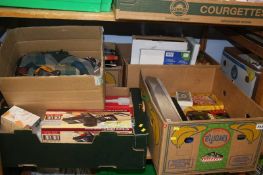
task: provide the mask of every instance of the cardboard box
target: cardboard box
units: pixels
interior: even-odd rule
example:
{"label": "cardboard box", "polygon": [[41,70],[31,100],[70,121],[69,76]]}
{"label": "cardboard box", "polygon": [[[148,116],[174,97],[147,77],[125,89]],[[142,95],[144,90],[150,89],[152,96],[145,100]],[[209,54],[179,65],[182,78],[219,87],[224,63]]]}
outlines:
{"label": "cardboard box", "polygon": [[54,168],[58,167],[63,168],[83,168],[98,169],[103,167],[108,168],[112,168],[120,170],[144,170],[146,163],[147,145],[148,131],[146,127],[148,121],[144,111],[142,111],[142,100],[140,96],[140,91],[138,88],[132,89],[117,87],[107,87],[106,92],[106,96],[112,95],[113,96],[127,96],[131,95],[133,103],[134,113],[134,118],[133,133],[125,135],[114,132],[102,132],[94,138],[93,142],[89,144],[63,143],[41,143],[37,135],[27,130],[17,130],[13,133],[8,133],[0,132],[0,149],[3,167],[14,167],[26,165],[33,165],[37,167],[47,167]]}
{"label": "cardboard box", "polygon": [[[130,44],[117,44],[117,50],[120,56],[123,60],[124,61],[123,72],[123,81],[124,81],[123,85],[129,87],[139,87],[140,71],[141,68],[149,68],[153,66],[158,66],[156,65],[146,65],[134,64],[130,64],[131,60],[131,53],[132,45]],[[177,65],[162,65],[165,67],[175,66]]]}
{"label": "cardboard box", "polygon": [[[116,52],[117,57],[118,55],[117,66],[115,67],[105,67],[105,80],[106,84],[113,85],[121,87],[123,84],[123,67],[124,63],[122,57],[119,56],[117,50]],[[114,43],[104,43],[104,47],[107,47],[105,48],[116,50],[116,44]]]}
{"label": "cardboard box", "polygon": [[[42,113],[47,109],[103,109],[104,105],[103,66],[102,37],[102,28],[93,26],[86,27],[84,26],[61,26],[59,27],[35,27],[19,28],[8,31],[4,42],[0,51],[0,89],[7,102],[10,106],[15,105],[35,113]],[[97,58],[101,58],[102,62],[101,71],[99,76],[91,76],[87,75],[75,76],[61,76],[39,77],[14,77],[17,60],[26,53],[35,52],[60,50],[62,49],[72,54],[81,57],[92,56]]]}
{"label": "cardboard box", "polygon": [[[263,121],[262,115],[263,109],[245,95],[235,86],[223,74],[219,66],[175,66],[171,67],[157,66],[153,66],[150,68],[142,68],[140,85],[142,92],[142,98],[144,99],[146,112],[151,121],[149,125],[150,130],[149,147],[153,162],[155,166],[157,173],[162,175],[171,174],[201,174],[221,172],[241,172],[252,171],[256,169],[258,159],[260,155],[263,137],[261,130],[257,130],[256,126],[262,125]],[[182,121],[181,122],[167,121],[166,116],[162,116],[158,109],[154,103],[144,80],[146,76],[151,76],[159,78],[164,84],[171,97],[175,95],[176,91],[183,90],[189,91],[195,93],[214,93],[224,104],[225,108],[232,118],[228,119],[218,120]],[[166,76],[171,73],[174,76]]]}
{"label": "cardboard box", "polygon": [[[133,36],[132,46],[131,61],[130,63],[133,64],[141,64],[141,55],[142,49],[149,50],[154,50],[173,51],[187,51],[188,47],[188,45],[185,39],[181,38],[171,37],[165,37],[147,36]],[[149,64],[151,63],[146,63]]]}
{"label": "cardboard box", "polygon": [[[117,50],[120,56],[123,60],[124,61],[123,72],[123,85],[129,87],[139,87],[140,71],[141,68],[147,67],[158,66],[156,65],[146,65],[134,64],[130,64],[131,60],[131,53],[132,45],[130,44],[117,44]],[[172,65],[162,65],[165,66],[174,66]]]}
{"label": "cardboard box", "polygon": [[[224,50],[221,61],[221,66],[223,71],[229,79],[231,79],[233,83],[241,89],[247,96],[252,98],[255,99],[256,94],[258,86],[262,86],[262,82],[260,81],[263,68],[262,67],[261,62],[259,58],[256,58],[256,56],[252,54],[247,54],[233,47],[228,47],[224,49]],[[249,61],[244,61],[247,60]]]}
{"label": "cardboard box", "polygon": [[214,0],[169,0],[165,1],[161,0],[150,1],[140,0],[117,0],[115,5],[115,9],[116,19],[148,20],[153,21],[175,21],[180,22],[199,23],[240,25],[259,26],[263,26],[263,21],[262,17],[263,13],[263,2],[245,2]]}
{"label": "cardboard box", "polygon": [[47,111],[44,119],[41,123],[41,134],[42,142],[47,143],[92,143],[94,138],[102,132],[115,132],[119,134],[132,134],[133,132],[132,116],[130,112],[126,112],[120,111],[116,112],[100,111]]}
{"label": "cardboard box", "polygon": [[14,132],[14,130],[26,130],[31,129],[33,130],[37,128],[40,122],[40,117],[33,114],[27,111],[16,106],[14,106],[11,108],[1,116],[1,128],[6,132]]}

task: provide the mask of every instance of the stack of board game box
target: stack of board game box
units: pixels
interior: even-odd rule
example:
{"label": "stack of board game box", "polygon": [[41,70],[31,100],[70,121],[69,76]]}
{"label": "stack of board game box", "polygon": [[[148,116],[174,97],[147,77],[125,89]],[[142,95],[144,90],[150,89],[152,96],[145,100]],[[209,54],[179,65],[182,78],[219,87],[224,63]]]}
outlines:
{"label": "stack of board game box", "polygon": [[90,110],[66,111],[50,110],[46,111],[44,120],[41,123],[41,136],[42,142],[47,143],[92,143],[95,137],[102,132],[114,132],[120,135],[125,135],[133,133],[133,107],[131,102],[131,98],[127,97],[122,97],[110,96],[105,98],[105,110]]}

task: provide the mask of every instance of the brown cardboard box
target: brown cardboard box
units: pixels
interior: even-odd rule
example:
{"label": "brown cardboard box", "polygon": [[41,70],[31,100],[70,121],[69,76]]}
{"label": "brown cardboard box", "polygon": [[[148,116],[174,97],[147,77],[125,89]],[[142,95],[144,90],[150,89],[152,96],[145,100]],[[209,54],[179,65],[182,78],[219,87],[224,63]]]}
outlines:
{"label": "brown cardboard box", "polygon": [[[130,64],[131,58],[131,53],[132,45],[130,44],[117,44],[117,51],[119,55],[123,60],[124,64],[123,69],[123,85],[129,87],[138,87],[139,85],[140,72],[141,68],[146,68],[157,66],[155,65],[146,65],[134,64]],[[162,65],[165,67],[169,66],[168,67],[172,66],[173,67],[175,65]]]}
{"label": "brown cardboard box", "polygon": [[74,55],[81,57],[92,56],[103,60],[102,43],[102,28],[94,26],[61,26],[59,27],[37,27],[19,28],[8,31],[4,42],[0,51],[0,89],[9,105],[16,105],[21,107],[34,113],[40,113],[48,109],[103,109],[104,105],[103,67],[104,65],[102,60],[101,76],[63,76],[41,77],[14,77],[17,60],[23,55],[30,52],[43,51],[65,50]]}
{"label": "brown cardboard box", "polygon": [[[113,85],[121,87],[123,84],[123,68],[124,62],[122,58],[123,57],[118,56],[117,67],[105,67],[105,78],[106,84]],[[104,47],[111,49],[116,50],[116,45],[115,43],[104,43]],[[116,51],[117,52],[117,56],[118,54],[118,52]]]}
{"label": "brown cardboard box", "polygon": [[197,23],[222,24],[241,25],[262,26],[263,24],[262,18],[263,10],[263,2],[242,2],[222,0],[164,0],[147,1],[143,0],[117,0],[115,5],[115,9],[116,19],[148,20],[153,21],[171,21]]}
{"label": "brown cardboard box", "polygon": [[[146,65],[134,64],[130,64],[131,58],[131,53],[132,45],[130,44],[117,44],[117,51],[119,55],[123,60],[124,61],[123,72],[123,85],[129,87],[139,87],[139,82],[140,72],[141,68],[146,67],[150,67],[153,65]],[[172,65],[163,65],[166,66],[174,66]]]}
{"label": "brown cardboard box", "polygon": [[[245,94],[253,99],[259,104],[263,107],[263,97],[262,93],[263,83],[263,78],[262,71],[263,69],[259,66],[255,66],[255,64],[251,64],[247,61],[244,61],[244,58],[248,59],[249,58],[254,60],[259,63],[261,62],[261,59],[254,54],[244,52],[234,47],[226,47],[224,50],[223,55],[221,61],[221,66],[223,71],[228,77],[228,78],[232,80],[234,84],[236,84]],[[235,69],[236,68],[237,73],[236,78],[233,73]]]}
{"label": "brown cardboard box", "polygon": [[[223,75],[219,66],[175,66],[171,67],[157,66],[153,66],[150,68],[142,68],[140,85],[142,92],[142,97],[145,103],[146,112],[150,120],[150,131],[149,144],[151,156],[158,174],[202,174],[220,172],[242,172],[255,170],[260,153],[263,139],[262,131],[256,129],[256,125],[263,124],[263,109],[258,105],[246,96]],[[214,93],[224,104],[226,109],[232,118],[228,119],[214,120],[184,121],[181,122],[167,121],[165,117],[161,115],[154,103],[144,80],[146,76],[158,77],[162,81],[170,95],[174,96],[177,91],[184,90],[196,93]],[[190,138],[191,142],[188,142]]]}

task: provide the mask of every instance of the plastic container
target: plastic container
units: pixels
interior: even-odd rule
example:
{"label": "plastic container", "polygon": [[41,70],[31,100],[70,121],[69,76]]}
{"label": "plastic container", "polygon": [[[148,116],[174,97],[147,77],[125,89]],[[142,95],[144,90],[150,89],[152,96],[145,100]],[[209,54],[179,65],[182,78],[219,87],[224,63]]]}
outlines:
{"label": "plastic container", "polygon": [[0,6],[18,7],[27,8],[51,9],[58,10],[80,11],[93,12],[106,12],[111,11],[111,8],[112,0],[7,0],[9,1],[4,0],[0,0]]}

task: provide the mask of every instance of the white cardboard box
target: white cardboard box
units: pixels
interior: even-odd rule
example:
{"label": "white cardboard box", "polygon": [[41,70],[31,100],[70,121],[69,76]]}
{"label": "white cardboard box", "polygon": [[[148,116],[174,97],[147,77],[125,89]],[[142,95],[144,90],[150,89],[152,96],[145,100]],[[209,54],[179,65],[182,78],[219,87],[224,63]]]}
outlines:
{"label": "white cardboard box", "polygon": [[251,59],[253,58],[248,55],[246,55],[237,49],[236,48],[226,47],[224,50],[223,55],[221,61],[221,66],[223,71],[228,78],[232,80],[233,83],[237,86],[249,97],[250,97],[254,98],[256,91],[257,86],[261,72],[261,67],[255,65],[258,65],[256,64],[249,63],[241,60],[243,59],[241,58],[247,57],[247,59]]}
{"label": "white cardboard box", "polygon": [[40,121],[40,117],[25,110],[16,106],[11,107],[8,111],[1,116],[1,126],[3,130],[8,132],[12,132],[17,129],[31,129],[35,127]]}
{"label": "white cardboard box", "polygon": [[188,49],[188,45],[187,41],[182,38],[170,37],[158,37],[138,36],[134,36],[133,39],[132,45],[131,64],[139,64],[140,62],[140,51],[141,49],[156,50],[168,50],[185,51]]}
{"label": "white cardboard box", "polygon": [[188,42],[188,48],[191,52],[191,58],[190,65],[195,65],[197,58],[199,53],[200,45],[194,38],[190,37],[186,37],[186,38]]}

